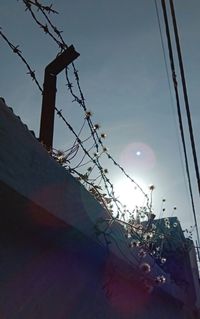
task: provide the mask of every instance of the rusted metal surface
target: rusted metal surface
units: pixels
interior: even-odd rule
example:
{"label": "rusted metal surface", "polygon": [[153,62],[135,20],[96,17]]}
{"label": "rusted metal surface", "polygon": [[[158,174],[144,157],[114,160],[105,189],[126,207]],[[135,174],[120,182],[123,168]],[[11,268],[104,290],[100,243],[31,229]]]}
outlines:
{"label": "rusted metal surface", "polygon": [[57,75],[65,68],[76,59],[80,55],[75,50],[72,45],[63,52],[63,53],[58,56],[45,68],[44,83],[43,90],[42,111],[41,115],[40,132],[39,140],[43,143],[48,150],[52,149],[53,142],[54,120],[55,111],[56,93],[56,85]]}

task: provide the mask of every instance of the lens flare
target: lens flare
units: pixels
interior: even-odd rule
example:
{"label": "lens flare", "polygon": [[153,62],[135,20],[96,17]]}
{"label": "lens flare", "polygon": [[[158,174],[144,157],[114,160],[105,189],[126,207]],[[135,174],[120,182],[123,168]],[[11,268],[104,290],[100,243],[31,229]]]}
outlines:
{"label": "lens flare", "polygon": [[156,162],[156,157],[154,152],[151,147],[146,144],[138,142],[136,143],[132,143],[127,145],[122,151],[120,155],[120,162],[122,166],[126,169],[131,170],[142,172],[150,170],[155,166]]}

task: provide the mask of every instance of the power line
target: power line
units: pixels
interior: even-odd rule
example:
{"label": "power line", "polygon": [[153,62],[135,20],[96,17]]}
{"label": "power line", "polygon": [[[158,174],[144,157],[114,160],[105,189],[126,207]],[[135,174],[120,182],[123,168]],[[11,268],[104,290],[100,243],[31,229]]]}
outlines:
{"label": "power line", "polygon": [[[193,130],[191,117],[189,101],[188,97],[187,88],[184,69],[182,56],[180,43],[178,29],[176,19],[175,11],[173,3],[173,0],[170,0],[170,6],[173,24],[175,37],[176,44],[178,56],[179,65],[182,83],[182,86],[184,98],[187,117],[189,130],[191,144],[194,163],[197,182],[199,194],[200,196],[200,177],[198,163],[195,143]],[[198,244],[200,244],[200,238],[198,229],[198,225],[197,220],[196,213],[194,210],[194,215],[195,225],[197,236]]]}
{"label": "power line", "polygon": [[[177,122],[175,118],[176,116],[174,100],[172,95],[172,91],[170,81],[170,77],[168,69],[167,57],[166,55],[164,41],[163,34],[161,26],[161,22],[158,9],[157,0],[154,0],[155,7],[158,25],[161,43],[162,51],[163,52],[164,64],[167,77],[167,80],[169,91],[171,106],[171,107],[173,114],[174,123],[176,128],[177,133],[177,137],[179,134],[179,130],[177,126]],[[184,176],[186,189],[188,190],[187,187],[187,182],[185,174],[185,167],[184,160],[182,154],[182,146],[178,137],[177,139],[177,143],[179,151],[180,159],[182,168],[182,172]]]}
{"label": "power line", "polygon": [[171,91],[170,78],[168,69],[167,60],[166,54],[165,51],[164,41],[162,33],[160,17],[159,18],[159,13],[158,9],[157,0],[154,0],[155,7],[157,19],[158,23],[159,31],[161,42],[162,49],[164,60],[165,68],[167,77],[168,87],[169,87],[171,103],[173,104],[172,92]]}
{"label": "power line", "polygon": [[167,40],[168,46],[168,50],[171,68],[172,76],[174,87],[175,92],[177,109],[179,124],[180,131],[183,148],[185,163],[186,171],[188,182],[191,201],[193,214],[197,236],[198,242],[200,243],[199,233],[198,230],[196,213],[194,203],[193,193],[191,183],[190,173],[187,154],[186,145],[185,141],[183,125],[181,112],[179,95],[178,88],[178,83],[176,77],[176,73],[173,54],[171,39],[168,20],[166,7],[165,2],[165,0],[161,0],[162,2],[162,7],[165,25]]}
{"label": "power line", "polygon": [[186,82],[184,69],[182,56],[178,31],[178,27],[177,27],[175,11],[173,3],[173,0],[170,0],[170,6],[173,24],[174,29],[175,39],[177,49],[179,65],[182,83],[183,92],[187,117],[189,129],[190,138],[194,163],[198,188],[199,194],[200,196],[200,177],[198,163],[196,151],[194,136],[190,111],[189,101],[188,97],[187,88]]}

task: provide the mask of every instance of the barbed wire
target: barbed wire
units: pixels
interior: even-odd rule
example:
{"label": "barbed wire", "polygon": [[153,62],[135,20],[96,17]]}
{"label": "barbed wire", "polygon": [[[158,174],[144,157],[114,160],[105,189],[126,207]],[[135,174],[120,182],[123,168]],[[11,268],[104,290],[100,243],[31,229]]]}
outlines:
{"label": "barbed wire", "polygon": [[22,61],[26,66],[28,70],[28,73],[26,74],[30,75],[32,79],[35,83],[40,91],[43,92],[43,90],[38,81],[35,74],[35,70],[33,70],[24,57],[23,58],[22,52],[19,48],[19,45],[15,45],[10,42],[5,34],[5,33],[2,32],[2,28],[0,28],[0,35],[9,46],[15,54],[17,54]]}
{"label": "barbed wire", "polygon": [[[118,211],[120,211],[120,209],[114,196],[114,192],[112,183],[110,181],[105,174],[102,173],[105,172],[99,161],[100,154],[95,154],[94,158],[90,155],[89,151],[93,148],[94,144],[87,150],[83,145],[84,142],[91,138],[91,136],[87,137],[85,140],[81,141],[80,139],[80,135],[82,131],[85,124],[86,118],[78,134],[75,132],[73,128],[63,115],[61,110],[59,110],[55,107],[57,114],[63,121],[76,138],[71,148],[67,150],[66,162],[67,160],[70,162],[77,153],[80,147],[82,149],[84,153],[83,157],[80,162],[75,168],[81,167],[80,166],[81,164],[86,155],[89,158],[91,163],[93,163],[95,168],[96,167],[97,167],[104,182],[104,185],[107,192],[110,197],[114,199]],[[36,84],[39,90],[43,93],[43,91],[36,77],[35,73],[26,59],[22,54],[23,53],[19,50],[19,46],[16,46],[9,41],[5,34],[1,31],[0,30],[0,34],[12,50],[12,51],[18,55],[27,68],[29,72],[26,74],[29,74]],[[59,153],[57,153],[57,157],[58,161],[60,161],[59,157]],[[89,178],[89,174],[85,176],[84,181],[86,180],[86,177]],[[69,158],[70,154],[74,154],[72,158]],[[76,171],[72,167],[71,172],[75,172]],[[85,165],[90,162],[87,162],[81,165]],[[105,147],[102,153],[106,151]],[[85,175],[81,175],[83,179],[84,176]],[[67,168],[70,170],[70,167]]]}
{"label": "barbed wire", "polygon": [[[71,173],[77,177],[88,189],[91,193],[100,203],[104,207],[108,213],[109,218],[105,221],[108,227],[115,221],[119,222],[125,229],[130,243],[129,247],[135,247],[134,242],[136,238],[137,242],[136,246],[140,248],[141,257],[145,257],[146,253],[151,253],[153,248],[156,246],[155,232],[152,222],[155,216],[152,212],[152,193],[153,189],[151,189],[150,199],[137,182],[129,176],[121,165],[117,163],[102,142],[106,135],[103,133],[99,134],[99,124],[94,124],[91,118],[92,114],[87,108],[85,98],[81,88],[78,71],[73,62],[72,66],[77,88],[78,88],[79,95],[76,94],[73,86],[73,81],[71,81],[68,67],[66,73],[67,86],[74,101],[78,103],[84,112],[83,124],[77,134],[73,127],[66,119],[61,110],[55,107],[55,110],[58,116],[65,124],[75,138],[72,146],[63,152],[55,149],[51,149],[51,155]],[[128,211],[115,195],[114,187],[110,180],[107,176],[108,170],[103,168],[101,164],[100,159],[104,153],[120,170],[144,195],[147,203],[146,207],[136,209],[138,219],[133,218],[130,221],[122,220],[125,212],[128,213],[133,217],[133,212]],[[40,28],[52,38],[62,51],[68,47],[62,37],[61,32],[54,26],[49,17],[49,13],[59,13],[50,6],[44,6],[36,0],[34,2],[30,0],[22,0],[32,17]],[[7,43],[14,53],[16,53],[26,66],[29,74],[36,84],[39,90],[43,93],[43,90],[40,85],[33,70],[24,57],[18,46],[14,46],[1,30],[0,34]],[[32,6],[42,13],[49,25],[41,23],[33,11]],[[81,134],[87,122],[90,133],[86,138],[81,139]],[[81,149],[83,153],[77,164],[74,167],[71,162],[77,155]],[[91,165],[84,174],[77,170],[89,164]],[[142,214],[146,216],[148,222],[141,224],[140,217]],[[91,174],[93,173],[96,168],[100,174],[92,178]],[[118,214],[114,217],[113,212],[113,205],[115,205]],[[102,193],[101,183],[103,183],[106,193]],[[88,146],[83,146],[92,139],[92,144]],[[50,31],[48,25],[51,27],[56,36]],[[92,155],[90,155],[94,148],[97,152]],[[160,252],[159,258],[162,257]]]}
{"label": "barbed wire", "polygon": [[[51,7],[53,7],[52,3],[50,6],[46,6],[42,5],[39,1],[35,0],[34,1],[30,0],[26,0],[23,2],[27,3],[27,7],[33,5],[37,6],[38,10],[41,8],[42,9],[48,12],[49,13],[54,13],[58,14],[58,12]],[[16,0],[18,1],[20,0]]]}
{"label": "barbed wire", "polygon": [[[128,178],[142,191],[147,199],[147,194],[143,192],[141,188],[125,171],[122,166],[119,165],[107,151],[104,146],[100,137],[97,132],[98,125],[93,125],[91,118],[91,112],[87,110],[85,103],[85,99],[82,92],[80,85],[78,73],[74,65],[74,70],[75,78],[78,83],[78,86],[80,91],[81,99],[76,95],[72,89],[73,86],[68,77],[68,87],[71,93],[74,98],[83,108],[85,112],[85,119],[88,120],[90,129],[91,129],[91,133],[92,137],[96,136],[100,145],[105,152],[109,159],[113,161],[114,165],[118,166],[125,175]],[[26,10],[29,10],[32,14],[32,16],[37,23],[45,32],[50,34],[49,30],[44,27],[46,26],[39,22],[32,10],[31,5],[36,6],[38,10],[39,10],[44,14],[45,18],[48,18],[48,22],[59,37],[61,39],[62,43],[66,49],[67,45],[64,41],[61,35],[61,31],[60,31],[53,25],[45,12],[50,13],[59,13],[52,9],[52,5],[50,6],[44,6],[37,1],[34,2],[30,0],[22,0],[26,6]],[[14,52],[18,54],[27,67],[31,76],[35,81],[40,91],[43,91],[41,87],[35,76],[35,71],[32,70],[30,66],[22,55],[18,48],[18,46],[14,46],[2,32],[1,33],[2,37],[4,38]],[[75,147],[75,143],[78,141],[82,146],[83,141],[80,141],[79,136],[82,130],[82,127],[78,135],[74,132],[72,127],[66,120],[60,110],[56,109],[57,113],[76,137],[76,139],[73,145],[70,150],[70,154],[74,152],[74,149],[76,149],[75,155],[79,148],[78,143]],[[99,162],[99,159],[94,160],[90,155],[88,151],[82,147],[85,154],[89,157],[91,162],[93,162],[99,169],[101,173],[103,169]],[[111,194],[107,186],[106,188],[111,197],[114,193],[113,189],[113,185],[109,182],[111,181],[105,176],[103,176],[104,183],[108,183],[112,190]],[[98,145],[95,139],[95,146],[97,149]],[[57,44],[59,44],[55,38],[56,37],[52,37],[53,40],[56,40]],[[66,75],[68,75],[67,70],[66,71]],[[100,136],[103,137],[104,133]],[[82,164],[85,165],[89,162]]]}
{"label": "barbed wire", "polygon": [[[108,178],[103,173],[103,168],[100,164],[98,158],[101,156],[96,153],[95,158],[92,158],[88,151],[84,148],[83,144],[84,142],[79,139],[80,134],[83,128],[85,121],[77,135],[72,126],[67,122],[63,115],[61,111],[55,108],[57,113],[67,126],[74,135],[76,139],[72,147],[67,150],[66,162],[71,160],[67,157],[73,153],[76,153],[72,156],[75,156],[80,146],[84,152],[84,158],[86,154],[91,160],[81,165],[85,165],[89,163],[93,163],[95,165],[92,167],[97,167],[101,173],[99,176],[103,179],[107,192],[111,198],[104,198],[101,193],[97,191],[97,187],[93,183],[88,180],[89,174],[87,175],[79,174],[79,178],[85,183],[93,187],[98,194],[98,199],[107,211],[110,211],[105,204],[105,200],[110,201],[110,199],[114,200],[115,204],[117,207],[118,213],[117,217],[119,217],[119,213],[121,210],[119,205],[123,206],[119,200],[114,197],[114,193],[113,186]],[[33,72],[30,65],[19,50],[18,47],[14,46],[2,32],[1,33],[2,37],[4,38],[14,52],[17,53],[30,72],[28,73],[32,78]],[[83,158],[78,165],[74,168],[67,167],[72,172],[78,172],[74,169],[79,167],[83,160]],[[41,92],[42,89],[34,73],[34,78],[35,82],[40,90]],[[57,160],[60,161],[60,155],[58,151],[57,156]],[[106,152],[105,147],[102,153]],[[108,183],[111,189],[108,188],[107,183]],[[90,191],[94,193],[91,188]],[[87,116],[90,114],[88,112]],[[93,145],[92,147],[88,150],[92,149]],[[96,179],[92,181],[94,181],[98,178],[94,178]],[[88,140],[89,136],[86,140]],[[61,162],[63,163],[63,159]],[[78,144],[75,143],[78,142]]]}
{"label": "barbed wire", "polygon": [[[46,7],[42,5],[37,1],[34,2],[30,0],[22,0],[26,7],[25,11],[29,11],[32,17],[36,23],[44,32],[44,33],[49,35],[60,48],[62,50],[63,50],[68,47],[62,45],[62,42],[58,41],[54,35],[53,34],[49,29],[47,24],[44,24],[39,21],[34,12],[32,9],[32,6],[34,6],[38,9],[37,10],[42,12],[42,13],[46,11],[48,12],[48,14],[52,12],[53,13],[57,13],[56,11],[49,7]],[[59,33],[61,32],[59,31],[58,31]]]}
{"label": "barbed wire", "polygon": [[[103,168],[100,163],[97,155],[96,158],[92,157],[90,154],[83,145],[83,144],[79,138],[79,137],[76,133],[73,128],[63,115],[61,111],[62,110],[59,110],[55,107],[57,114],[63,121],[70,130],[74,135],[76,137],[77,141],[84,152],[90,159],[99,170],[101,172],[103,180],[107,183],[105,183],[106,190],[107,190],[109,195],[112,196],[114,195],[113,186],[109,179],[103,173]],[[108,183],[112,190],[112,192],[111,193],[107,185],[107,184]]]}
{"label": "barbed wire", "polygon": [[[30,12],[32,17],[40,28],[54,40],[61,50],[68,48],[68,46],[64,40],[62,36],[62,31],[59,31],[57,27],[52,23],[49,17],[49,10],[47,10],[37,1],[33,4],[32,1],[26,0],[22,0],[25,5],[26,5],[26,9]],[[74,63],[72,63],[72,67],[80,97],[76,95],[73,89],[73,83],[70,81],[68,69],[67,67],[65,74],[66,74],[67,86],[73,98],[73,102],[77,102],[84,112],[91,132],[91,135],[94,141],[97,152],[99,151],[99,145],[104,149],[105,147],[102,142],[102,140],[98,133],[97,129],[97,125],[94,125],[91,119],[91,115],[86,106],[85,99],[83,92],[81,88],[79,75]],[[147,201],[147,205],[151,210],[151,204],[148,196],[140,186],[124,169],[107,151],[106,153],[108,159],[112,161],[114,165],[118,167],[121,171],[142,193],[145,197]],[[31,5],[34,5],[41,12],[45,18],[47,22],[60,40],[60,41],[57,40],[49,29],[47,25],[38,20],[33,11]],[[47,16],[46,11],[48,14]]]}

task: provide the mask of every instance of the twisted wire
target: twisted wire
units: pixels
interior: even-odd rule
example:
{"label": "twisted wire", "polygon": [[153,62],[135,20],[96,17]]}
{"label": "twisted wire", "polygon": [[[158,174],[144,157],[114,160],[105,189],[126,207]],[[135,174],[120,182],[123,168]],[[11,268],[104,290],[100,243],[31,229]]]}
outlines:
{"label": "twisted wire", "polygon": [[15,54],[17,54],[22,61],[26,66],[28,70],[28,74],[30,75],[32,79],[35,83],[40,91],[43,92],[43,91],[36,77],[35,72],[30,66],[26,60],[23,56],[21,51],[19,49],[19,45],[16,46],[11,43],[8,39],[6,35],[1,31],[2,29],[1,27],[0,34],[0,35],[9,46]]}
{"label": "twisted wire", "polygon": [[[112,184],[105,174],[99,160],[100,156],[94,158],[90,154],[91,149],[95,147],[98,153],[99,148],[99,144],[102,148],[102,153],[108,154],[107,156],[125,175],[128,178],[142,191],[148,202],[148,197],[141,188],[125,171],[113,158],[107,151],[104,146],[100,137],[97,130],[98,129],[97,125],[93,125],[93,122],[88,114],[87,108],[85,103],[85,99],[81,87],[78,72],[73,63],[73,68],[74,74],[81,99],[74,92],[72,88],[73,87],[68,76],[68,70],[66,70],[66,76],[70,92],[76,102],[78,102],[83,109],[85,113],[85,119],[83,125],[77,134],[72,126],[66,119],[62,113],[63,112],[56,107],[55,106],[55,110],[57,114],[64,122],[70,131],[72,132],[76,139],[72,146],[69,150],[68,156],[68,160],[71,160],[77,153],[80,147],[84,153],[84,158],[81,160],[83,161],[86,155],[89,159],[89,162],[91,162],[95,165],[93,166],[98,168],[100,174],[97,178],[92,181],[88,180],[89,179],[84,180],[85,183],[96,189],[97,193],[101,198],[101,202],[104,207],[109,214],[109,218],[107,228],[109,228],[109,225],[115,220],[122,222],[118,217],[115,218],[111,213],[104,198],[96,185],[94,185],[94,181],[96,181],[100,177],[103,182],[107,193],[115,204],[117,208],[119,214],[121,204],[119,200],[115,198],[113,185]],[[53,39],[62,50],[67,48],[67,46],[62,38],[60,34],[61,32],[55,27],[53,25],[45,12],[50,13],[58,13],[52,9],[52,6],[43,6],[36,0],[34,2],[30,0],[22,0],[25,5],[26,5],[26,9],[30,11],[32,17],[36,22],[38,26]],[[39,90],[43,93],[43,90],[40,85],[36,77],[35,73],[30,66],[24,57],[19,49],[19,46],[14,46],[8,39],[2,31],[0,31],[0,34],[7,43],[14,53],[18,55],[22,61],[26,66],[29,74],[36,84]],[[83,143],[91,137],[86,138],[85,140],[81,141],[80,136],[84,126],[86,119],[91,132],[94,143],[89,149],[89,150],[84,147]],[[57,40],[55,36],[50,32],[48,26],[41,23],[37,18],[31,7],[32,6],[36,6],[40,11],[44,12],[44,15],[53,30],[61,41]],[[68,170],[75,173],[82,178],[82,174],[69,166]],[[126,226],[130,226],[133,231],[135,227],[135,232],[137,235],[137,227],[130,223],[126,223]],[[121,249],[118,245],[118,243],[115,238],[111,235],[113,241],[115,242],[119,250]],[[123,251],[121,252],[126,259],[127,257],[123,252]],[[150,201],[150,211],[151,209],[151,203]],[[106,243],[108,239],[105,237]],[[69,158],[70,154],[73,157]],[[52,149],[52,154],[54,151]]]}
{"label": "twisted wire", "polygon": [[[45,25],[38,20],[32,9],[31,4],[32,6],[32,1],[26,0],[22,0],[31,14],[32,17],[40,28],[54,40],[61,49],[64,49],[68,47],[63,38],[60,31],[55,27],[46,13],[44,8],[39,4],[39,1],[36,1],[34,4],[42,13],[46,19],[48,24],[50,25],[52,29],[56,34],[60,41],[57,40],[49,29],[47,25]],[[75,101],[79,104],[85,113],[88,113],[83,92],[81,88],[79,75],[74,63],[72,63],[73,70],[78,89],[80,95],[80,99],[74,92],[72,83],[70,81],[68,73],[68,68],[66,68],[66,75],[67,85],[70,92]],[[95,127],[91,120],[90,116],[86,118],[87,122],[91,132],[92,137],[94,141],[97,152],[99,151],[99,147],[98,142],[102,148],[105,148],[97,131],[94,127]],[[130,181],[136,185],[138,189],[142,192],[145,197],[147,201],[147,206],[150,208],[148,196],[143,190],[137,182],[127,174],[125,170],[117,163],[111,155],[107,151],[107,157],[112,161],[114,165],[118,167],[121,171]],[[106,179],[109,184],[111,183]]]}

